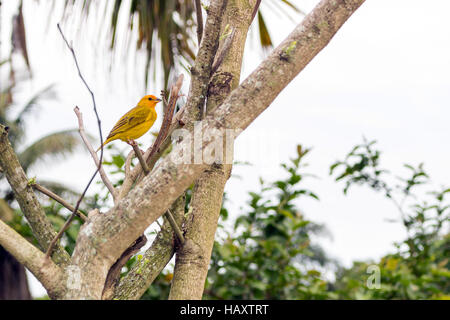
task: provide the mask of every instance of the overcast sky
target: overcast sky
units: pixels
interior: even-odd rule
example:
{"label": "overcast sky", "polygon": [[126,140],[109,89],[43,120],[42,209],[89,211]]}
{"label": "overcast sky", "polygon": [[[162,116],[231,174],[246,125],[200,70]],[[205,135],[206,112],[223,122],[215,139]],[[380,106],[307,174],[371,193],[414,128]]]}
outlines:
{"label": "overcast sky", "polygon": [[[328,45],[275,100],[273,104],[236,140],[235,160],[251,162],[252,166],[234,166],[233,173],[242,179],[232,178],[226,186],[231,214],[236,215],[248,200],[247,191],[258,190],[259,176],[270,182],[283,175],[279,165],[295,155],[295,145],[300,144],[314,148],[307,158],[308,172],[319,176],[304,183],[320,196],[320,201],[307,200],[298,202],[298,206],[309,219],[326,225],[334,238],[320,240],[330,254],[348,266],[355,260],[376,259],[393,250],[392,242],[404,239],[405,235],[401,224],[385,222],[387,218],[399,218],[395,207],[381,195],[366,188],[353,187],[347,197],[342,194],[342,185],[335,183],[328,173],[331,164],[345,155],[354,145],[362,142],[363,135],[369,139],[376,139],[382,152],[382,165],[395,173],[407,174],[401,165],[406,162],[415,165],[423,162],[436,187],[450,185],[450,129],[450,18],[450,2],[446,0],[367,0],[342,28]],[[25,6],[28,45],[34,79],[21,86],[17,95],[22,101],[48,84],[55,82],[59,100],[45,104],[28,132],[29,142],[54,131],[77,127],[73,109],[76,104],[82,109],[88,131],[96,135],[96,126],[89,95],[79,80],[73,62],[56,29],[57,18],[48,23],[45,1],[33,2]],[[74,37],[75,31],[70,25],[65,26],[77,52],[82,71],[95,93],[105,134],[121,115],[137,103],[144,93],[160,94],[161,85],[157,83],[146,90],[142,86],[144,55],[125,55],[114,65],[111,76],[108,72],[109,58],[100,58],[109,55],[103,43],[108,41],[105,35],[92,32],[97,24],[105,23],[94,16],[87,21],[80,37]],[[39,178],[51,178],[82,189],[95,168],[87,153],[81,152],[49,167],[35,167],[31,173]],[[275,45],[284,39],[302,17],[293,15],[295,22],[283,18],[263,1],[263,6]],[[256,32],[250,34],[244,59],[242,80],[265,58],[256,42]],[[2,11],[1,58],[8,53],[10,19],[19,1],[3,1]],[[318,1],[293,1],[307,13]],[[149,145],[150,134],[138,140]],[[115,143],[118,147],[126,149],[121,143]],[[33,285],[33,291],[40,293],[39,289]],[[185,81],[184,93],[189,84]]]}

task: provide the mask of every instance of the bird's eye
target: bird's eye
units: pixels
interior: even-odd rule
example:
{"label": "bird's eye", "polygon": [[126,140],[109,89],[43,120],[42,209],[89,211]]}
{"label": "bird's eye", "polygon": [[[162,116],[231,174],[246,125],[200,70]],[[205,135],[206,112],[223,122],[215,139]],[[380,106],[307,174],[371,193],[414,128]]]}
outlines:
{"label": "bird's eye", "polygon": [[151,97],[147,99],[150,101],[153,100]]}

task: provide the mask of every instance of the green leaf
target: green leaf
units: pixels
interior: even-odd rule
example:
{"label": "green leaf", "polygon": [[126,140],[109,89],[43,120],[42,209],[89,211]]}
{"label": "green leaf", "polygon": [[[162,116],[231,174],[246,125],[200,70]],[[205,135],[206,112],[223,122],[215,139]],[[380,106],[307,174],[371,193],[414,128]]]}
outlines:
{"label": "green leaf", "polygon": [[113,159],[112,162],[116,167],[120,169],[124,165],[125,161],[125,160],[122,155],[118,154],[120,155],[113,155]]}

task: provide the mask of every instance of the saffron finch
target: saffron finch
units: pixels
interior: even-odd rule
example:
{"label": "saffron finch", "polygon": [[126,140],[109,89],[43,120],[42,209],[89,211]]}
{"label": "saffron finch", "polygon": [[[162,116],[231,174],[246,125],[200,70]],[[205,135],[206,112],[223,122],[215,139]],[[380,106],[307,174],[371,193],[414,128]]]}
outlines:
{"label": "saffron finch", "polygon": [[155,110],[156,104],[162,100],[152,95],[145,95],[136,106],[120,118],[118,122],[114,126],[103,144],[97,151],[97,152],[104,146],[110,142],[119,139],[128,143],[129,143],[145,134],[152,126],[157,118],[157,114]]}

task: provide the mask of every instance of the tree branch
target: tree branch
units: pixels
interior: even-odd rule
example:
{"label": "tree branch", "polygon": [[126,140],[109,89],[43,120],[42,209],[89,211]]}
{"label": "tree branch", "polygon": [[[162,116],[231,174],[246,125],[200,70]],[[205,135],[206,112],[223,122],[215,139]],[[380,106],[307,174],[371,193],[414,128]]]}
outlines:
{"label": "tree branch", "polygon": [[192,211],[191,215],[186,219],[186,231],[184,244],[177,252],[173,279],[169,296],[169,300],[191,299],[201,299],[203,293],[216,231],[220,212],[225,184],[228,179],[231,166],[213,165],[211,169],[207,169],[200,177],[197,181],[193,189],[190,207]]}
{"label": "tree branch", "polygon": [[32,273],[42,284],[51,298],[57,298],[62,296],[64,292],[63,280],[64,276],[60,268],[54,264],[51,260],[47,259],[43,253],[31,244],[19,234],[3,222],[0,219],[0,245],[6,249],[11,254]]}
{"label": "tree branch", "polygon": [[116,285],[119,280],[120,274],[122,268],[132,256],[138,252],[147,242],[147,239],[145,235],[141,235],[122,255],[114,264],[109,271],[103,290],[102,299],[107,301],[113,297],[114,291]]}
{"label": "tree branch", "polygon": [[[54,239],[51,241],[49,246],[45,255],[48,257],[52,254],[53,248],[58,240],[67,229],[77,213],[79,207],[84,197],[92,182],[97,174],[97,172],[102,171],[103,149],[103,142],[102,127],[99,115],[98,114],[94,94],[84,78],[81,72],[80,67],[78,64],[77,56],[75,55],[75,51],[69,43],[63,33],[58,22],[57,26],[60,34],[72,54],[72,56],[78,71],[78,75],[88,91],[91,96],[93,108],[97,122],[98,130],[100,138],[100,147],[101,145],[100,158],[97,164],[97,168],[94,173],[89,180],[86,186],[80,196],[78,200],[72,213]],[[111,192],[114,198],[115,196],[114,187]],[[79,129],[81,135],[85,131],[83,130]],[[75,114],[78,111],[78,107],[75,107]],[[86,145],[87,141],[88,143],[87,139],[83,139]],[[81,117],[79,117],[78,120],[80,124]],[[91,150],[88,151],[93,150],[91,145]],[[88,146],[91,144],[87,144]]]}
{"label": "tree branch", "polygon": [[[144,154],[142,159],[139,158],[140,166],[136,166],[133,170],[130,171],[131,160],[133,156],[129,154],[126,160],[125,167],[125,179],[119,191],[118,199],[120,200],[126,195],[136,182],[140,181],[143,177],[142,172],[146,175],[144,168],[147,167],[148,173],[152,170],[156,161],[161,155],[160,148],[162,140],[163,142],[167,137],[170,141],[171,125],[174,111],[182,85],[184,76],[181,74],[174,85],[172,86],[170,94],[170,100],[168,104],[168,107],[164,115],[163,121],[158,135],[153,144]],[[138,156],[137,151],[134,149],[134,154]],[[146,159],[146,165],[144,165],[144,159]]]}
{"label": "tree branch", "polygon": [[[186,247],[182,246],[177,252],[176,262],[169,299],[202,299],[203,292],[208,269],[223,198],[224,188],[232,169],[232,159],[228,158],[225,164],[215,164],[203,172],[194,185],[190,205],[191,215],[186,224],[186,238],[190,241]],[[213,66],[213,74],[208,90],[208,98],[206,106],[207,115],[220,105],[230,92],[238,86],[244,49],[248,31],[252,20],[252,2],[230,1],[227,6],[222,23],[222,29],[221,33],[227,35],[220,44]],[[225,150],[230,150],[231,146],[225,146]],[[227,158],[226,151],[223,159]]]}
{"label": "tree branch", "polygon": [[[91,177],[82,193],[79,198],[71,215],[56,236],[51,242],[47,250],[46,255],[48,258],[52,253],[54,246],[58,240],[69,226],[71,222],[74,218],[83,199],[92,182],[97,174],[102,169],[103,149],[103,142],[101,124],[100,118],[97,111],[95,99],[93,91],[90,88],[83,76],[79,67],[77,59],[75,52],[73,48],[68,42],[63,33],[58,23],[57,27],[66,45],[71,52],[80,78],[84,84],[89,93],[90,93],[93,105],[93,109],[96,117],[99,133],[101,147],[101,151],[100,158],[97,165],[96,170]],[[112,192],[114,198],[116,193]],[[77,113],[77,106],[75,111]],[[81,129],[79,133],[82,133]],[[87,138],[85,142],[86,144]]]}
{"label": "tree branch", "polygon": [[165,214],[165,215],[178,239],[181,244],[183,244],[185,241],[183,234],[169,208]]}
{"label": "tree branch", "polygon": [[205,101],[213,64],[219,41],[222,18],[228,0],[213,0],[209,8],[205,29],[205,36],[200,46],[195,63],[191,70],[192,78],[187,101],[185,105],[176,116],[177,121],[169,127],[168,132],[159,144],[158,148],[152,148],[147,151],[144,156],[151,171],[162,154],[171,143],[171,134],[177,129],[187,124],[189,129],[192,129],[194,121],[201,118]]}
{"label": "tree branch", "polygon": [[[151,158],[155,153],[159,151],[161,143],[164,139],[168,137],[170,127],[172,123],[172,119],[174,114],[175,107],[179,97],[179,92],[182,86],[184,77],[181,73],[176,82],[171,89],[168,107],[164,116],[163,122],[158,135],[148,154],[144,157],[147,159]],[[154,164],[149,167],[152,171]]]}
{"label": "tree branch", "polygon": [[[14,193],[16,199],[33,232],[34,235],[43,249],[47,250],[51,242],[55,238],[56,234],[51,223],[46,216],[29,183],[27,178],[7,137],[8,133],[8,128],[0,124],[0,166],[4,169],[4,173]],[[70,261],[70,256],[62,247],[58,245],[52,257],[55,262],[60,265],[67,265]]]}
{"label": "tree branch", "polygon": [[209,7],[205,27],[204,36],[199,48],[199,50],[194,65],[191,69],[191,83],[188,94],[188,98],[186,104],[186,109],[182,120],[189,128],[193,127],[193,122],[202,117],[203,109],[209,81],[211,74],[211,70],[215,55],[218,47],[219,41],[222,18],[228,0],[212,0]]}
{"label": "tree branch", "polygon": [[[171,153],[161,161],[155,169],[130,191],[128,195],[117,203],[117,205],[104,215],[99,215],[90,223],[84,224],[81,228],[73,257],[74,264],[81,265],[81,279],[89,279],[89,281],[82,281],[81,290],[68,294],[67,298],[100,298],[107,273],[111,265],[119,258],[122,253],[149,225],[166,212],[172,203],[210,166],[206,163],[192,164],[179,163],[191,145],[188,140],[175,145]],[[194,146],[194,152],[200,154],[214,143],[217,131],[223,132],[228,128],[243,130],[247,128],[253,120],[267,108],[276,97],[301,70],[324,48],[347,19],[357,10],[364,0],[323,0],[316,7],[272,53],[228,96],[222,104],[211,112],[203,121],[204,132],[202,142]]]}
{"label": "tree branch", "polygon": [[138,158],[139,162],[144,173],[144,175],[147,175],[150,171],[143,157],[143,155],[139,147],[136,142],[132,141],[131,145],[134,151],[134,155]]}
{"label": "tree branch", "polygon": [[[143,255],[120,282],[115,291],[114,298],[122,300],[139,299],[145,292],[154,280],[161,272],[174,255],[176,245],[174,232],[171,225],[165,217],[164,222],[162,227],[152,244]],[[182,225],[184,219],[185,195],[183,194],[172,204],[171,209],[176,225]]]}
{"label": "tree branch", "polygon": [[261,5],[261,0],[256,0],[256,3],[254,7],[251,20],[253,21],[253,20],[257,13],[259,9],[260,3]]}
{"label": "tree branch", "polygon": [[197,23],[197,34],[198,44],[200,45],[202,39],[203,31],[203,20],[202,16],[201,5],[200,0],[194,0],[196,13]]}
{"label": "tree branch", "polygon": [[78,119],[79,133],[93,160],[97,168],[99,168],[99,172],[102,180],[105,185],[113,197],[115,202],[117,197],[117,192],[113,185],[106,174],[95,151],[87,137],[84,126],[83,117],[78,107],[74,107],[74,111]]}

